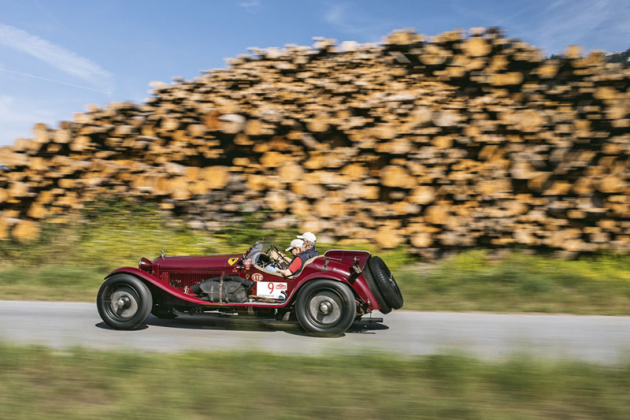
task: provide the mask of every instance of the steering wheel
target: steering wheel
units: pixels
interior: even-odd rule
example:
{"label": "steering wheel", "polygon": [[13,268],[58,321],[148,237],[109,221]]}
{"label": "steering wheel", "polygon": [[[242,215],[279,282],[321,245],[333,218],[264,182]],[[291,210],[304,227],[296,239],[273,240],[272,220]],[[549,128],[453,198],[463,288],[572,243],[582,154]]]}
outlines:
{"label": "steering wheel", "polygon": [[[270,245],[266,253],[270,258],[271,259],[277,262],[279,262],[281,258],[280,255],[280,253],[278,249],[275,245]],[[272,259],[270,255],[270,254],[272,251],[276,253],[277,257],[276,259]]]}

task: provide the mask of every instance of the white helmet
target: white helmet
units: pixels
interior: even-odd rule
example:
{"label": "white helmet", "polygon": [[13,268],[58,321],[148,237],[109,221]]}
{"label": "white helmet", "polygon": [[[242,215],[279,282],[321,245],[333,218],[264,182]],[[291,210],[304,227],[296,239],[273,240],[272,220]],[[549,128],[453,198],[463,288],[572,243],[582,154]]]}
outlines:
{"label": "white helmet", "polygon": [[316,241],[316,237],[313,233],[309,232],[305,232],[304,234],[296,236],[298,237],[296,238],[302,239],[306,242],[315,245]]}
{"label": "white helmet", "polygon": [[288,248],[284,251],[288,252],[295,248],[304,248],[304,241],[300,239],[293,239],[291,243],[289,248]]}

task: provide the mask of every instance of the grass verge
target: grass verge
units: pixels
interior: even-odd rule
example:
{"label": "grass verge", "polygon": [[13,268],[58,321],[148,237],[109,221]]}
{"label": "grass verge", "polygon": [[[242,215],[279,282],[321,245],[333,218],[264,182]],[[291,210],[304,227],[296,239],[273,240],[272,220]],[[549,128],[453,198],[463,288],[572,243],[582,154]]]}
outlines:
{"label": "grass verge", "polygon": [[7,300],[34,300],[57,301],[95,301],[97,292],[105,276],[109,271],[98,268],[87,267],[62,266],[49,265],[40,267],[10,267],[0,270],[0,299]]}
{"label": "grass verge", "polygon": [[404,297],[406,309],[438,311],[482,311],[560,313],[614,315],[630,315],[630,258],[626,256],[600,256],[574,261],[563,260],[512,252],[500,260],[494,260],[484,251],[471,251],[434,265],[416,265],[414,269],[402,269],[395,274]]}
{"label": "grass verge", "polygon": [[518,419],[562,418],[627,419],[630,412],[630,362],[612,368],[578,362],[543,362],[525,357],[517,357],[505,362],[491,363],[456,355],[439,355],[405,359],[387,355],[304,357],[248,352],[228,353],[149,354],[111,353],[80,349],[63,352],[37,347],[0,345],[0,410],[4,418],[39,418],[82,419],[87,418],[164,419],[247,418],[268,419],[301,418],[446,418],[469,419],[493,418]]}
{"label": "grass verge", "polygon": [[[93,301],[105,274],[117,267],[135,265],[139,257],[155,258],[162,248],[170,255],[204,254],[246,251],[253,242],[263,236],[275,239],[278,244],[288,244],[297,232],[284,231],[270,232],[260,228],[264,214],[247,218],[238,226],[228,225],[218,234],[188,229],[183,221],[168,217],[151,204],[104,200],[87,206],[81,215],[68,224],[43,223],[43,234],[39,240],[28,243],[0,240],[0,299],[55,300]],[[535,256],[514,251],[499,259],[493,258],[485,251],[470,251],[436,264],[423,264],[403,249],[381,251],[368,244],[337,245],[323,244],[318,247],[321,253],[329,248],[366,249],[381,256],[394,272],[405,299],[404,309],[448,311],[482,311],[630,315],[630,256],[603,255],[570,261],[539,255]]]}

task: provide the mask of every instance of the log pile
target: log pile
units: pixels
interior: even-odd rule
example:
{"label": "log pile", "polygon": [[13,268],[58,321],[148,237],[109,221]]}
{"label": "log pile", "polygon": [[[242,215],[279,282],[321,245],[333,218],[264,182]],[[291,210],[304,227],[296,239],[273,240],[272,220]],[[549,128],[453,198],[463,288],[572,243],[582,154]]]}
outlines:
{"label": "log pile", "polygon": [[103,195],[128,196],[159,202],[162,208],[187,217],[191,227],[216,231],[253,213],[266,217],[266,228],[295,228],[317,232],[322,239],[355,242],[368,239],[387,249],[407,244],[423,254],[446,248],[524,246],[578,252],[630,248],[630,70],[618,64],[606,64],[600,51],[583,56],[578,47],[569,47],[561,59],[544,59],[540,51],[524,42],[506,38],[498,28],[475,28],[467,34],[459,30],[428,38],[409,30],[393,32],[378,45],[318,39],[312,47],[292,46],[258,49],[230,60],[230,68],[207,71],[191,81],[177,79],[171,84],[152,82],[153,94],[145,103],[112,103],[106,108],[91,107],[55,129],[37,123],[32,139],[18,139],[13,146],[0,149],[0,162],[11,170],[0,174],[0,237],[37,238],[39,220],[64,216],[82,208],[84,202]]}

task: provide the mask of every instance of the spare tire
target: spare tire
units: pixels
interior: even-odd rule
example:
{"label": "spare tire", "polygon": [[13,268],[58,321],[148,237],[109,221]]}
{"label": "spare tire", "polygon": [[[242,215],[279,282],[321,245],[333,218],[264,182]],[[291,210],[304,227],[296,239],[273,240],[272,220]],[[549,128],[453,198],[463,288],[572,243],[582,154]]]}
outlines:
{"label": "spare tire", "polygon": [[383,260],[379,256],[375,256],[369,259],[368,264],[370,270],[374,281],[386,302],[393,309],[400,309],[403,305],[403,298],[399,288],[391,272]]}
{"label": "spare tire", "polygon": [[366,264],[362,272],[370,290],[379,306],[380,313],[387,314],[392,310],[378,288],[369,268],[369,264]]}

